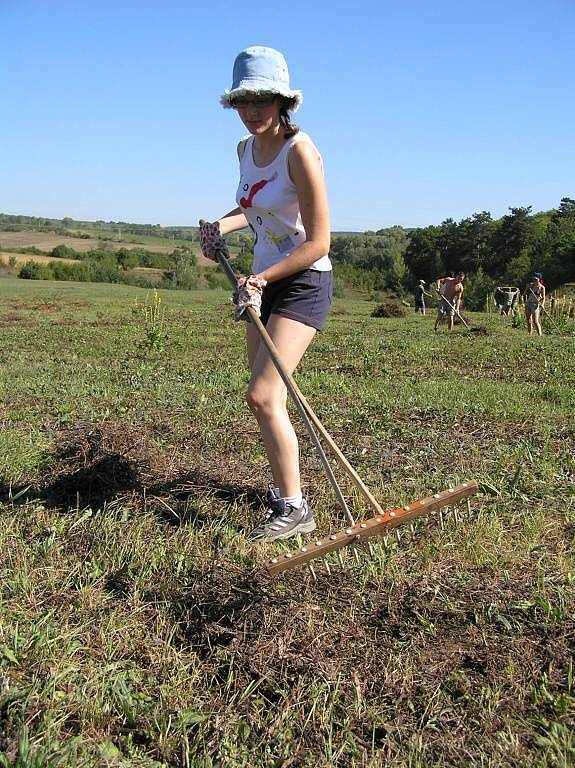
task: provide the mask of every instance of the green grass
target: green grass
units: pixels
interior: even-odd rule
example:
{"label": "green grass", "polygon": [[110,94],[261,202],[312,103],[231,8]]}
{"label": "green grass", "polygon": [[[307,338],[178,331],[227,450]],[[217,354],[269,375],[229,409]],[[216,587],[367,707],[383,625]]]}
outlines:
{"label": "green grass", "polygon": [[[471,519],[418,526],[414,537],[375,546],[329,576],[319,566],[317,582],[306,571],[270,581],[260,570],[265,558],[289,545],[251,546],[244,535],[261,513],[261,499],[269,478],[266,459],[245,402],[244,326],[232,322],[227,292],[162,292],[153,318],[153,293],[127,286],[32,282],[0,279],[0,766],[342,766],[569,766],[575,764],[573,655],[575,564],[574,338],[571,326],[539,339],[495,316],[471,314],[469,324],[487,328],[488,336],[474,336],[461,328],[433,335],[433,318],[371,319],[372,303],[339,299],[324,333],[316,339],[297,375],[299,385],[332,435],[384,506],[403,504],[470,477],[483,483]],[[320,465],[296,417],[301,442],[303,479],[322,532],[344,527]],[[358,518],[370,512],[344,479],[341,484]]]}

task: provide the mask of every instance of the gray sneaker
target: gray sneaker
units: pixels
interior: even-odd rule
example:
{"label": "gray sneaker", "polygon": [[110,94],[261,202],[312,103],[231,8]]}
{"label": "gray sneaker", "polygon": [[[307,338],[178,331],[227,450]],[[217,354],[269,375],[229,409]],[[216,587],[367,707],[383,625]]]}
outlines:
{"label": "gray sneaker", "polygon": [[300,507],[296,508],[290,505],[286,505],[283,500],[276,497],[272,499],[268,495],[269,510],[265,521],[250,533],[248,538],[253,541],[266,542],[289,539],[299,533],[309,533],[316,529],[316,524],[306,499],[304,498]]}

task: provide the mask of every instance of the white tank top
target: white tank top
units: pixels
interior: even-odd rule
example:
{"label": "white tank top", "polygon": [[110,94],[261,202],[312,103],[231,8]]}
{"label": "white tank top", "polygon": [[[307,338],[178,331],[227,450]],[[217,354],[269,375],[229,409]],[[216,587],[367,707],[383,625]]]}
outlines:
{"label": "white tank top", "polygon": [[[302,221],[296,189],[289,175],[288,154],[291,147],[298,141],[307,141],[317,150],[306,133],[298,132],[286,142],[272,163],[263,167],[256,166],[253,160],[253,136],[249,137],[245,143],[243,155],[240,164],[240,179],[236,199],[238,205],[245,216],[254,235],[254,253],[253,272],[258,273],[287,257],[295,248],[305,242],[306,236]],[[324,255],[309,267],[318,271],[329,271],[332,267],[329,255]]]}

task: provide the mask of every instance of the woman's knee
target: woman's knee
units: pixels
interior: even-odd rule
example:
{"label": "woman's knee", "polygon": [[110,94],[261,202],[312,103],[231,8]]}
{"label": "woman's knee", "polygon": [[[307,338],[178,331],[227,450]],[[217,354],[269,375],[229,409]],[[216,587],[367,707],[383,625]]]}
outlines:
{"label": "woman's knee", "polygon": [[255,382],[250,384],[246,393],[246,400],[250,409],[255,415],[262,414],[271,414],[285,407],[285,397],[282,392],[277,392],[266,387],[260,386]]}

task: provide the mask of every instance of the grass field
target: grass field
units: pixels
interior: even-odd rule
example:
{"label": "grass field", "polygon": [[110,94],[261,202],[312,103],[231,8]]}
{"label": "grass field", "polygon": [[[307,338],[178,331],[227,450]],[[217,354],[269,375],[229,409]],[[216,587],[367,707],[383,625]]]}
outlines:
{"label": "grass field", "polygon": [[[299,386],[351,462],[384,506],[404,504],[468,478],[483,484],[470,519],[423,526],[386,549],[380,544],[330,575],[319,568],[317,582],[305,570],[271,581],[261,570],[266,557],[288,545],[250,545],[244,536],[260,515],[269,475],[256,428],[242,397],[246,384],[242,325],[231,322],[227,292],[160,292],[160,304],[143,290],[125,286],[35,282],[0,279],[0,766],[336,767],[567,766],[575,765],[575,595],[575,423],[575,336],[568,320],[539,340],[496,316],[469,314],[468,321],[486,334],[432,332],[434,317],[370,318],[373,303],[338,299],[325,332],[315,340],[297,376]],[[322,533],[344,528],[324,474],[296,417],[301,442],[303,478]],[[341,483],[358,518],[370,513],[344,479]]]}

